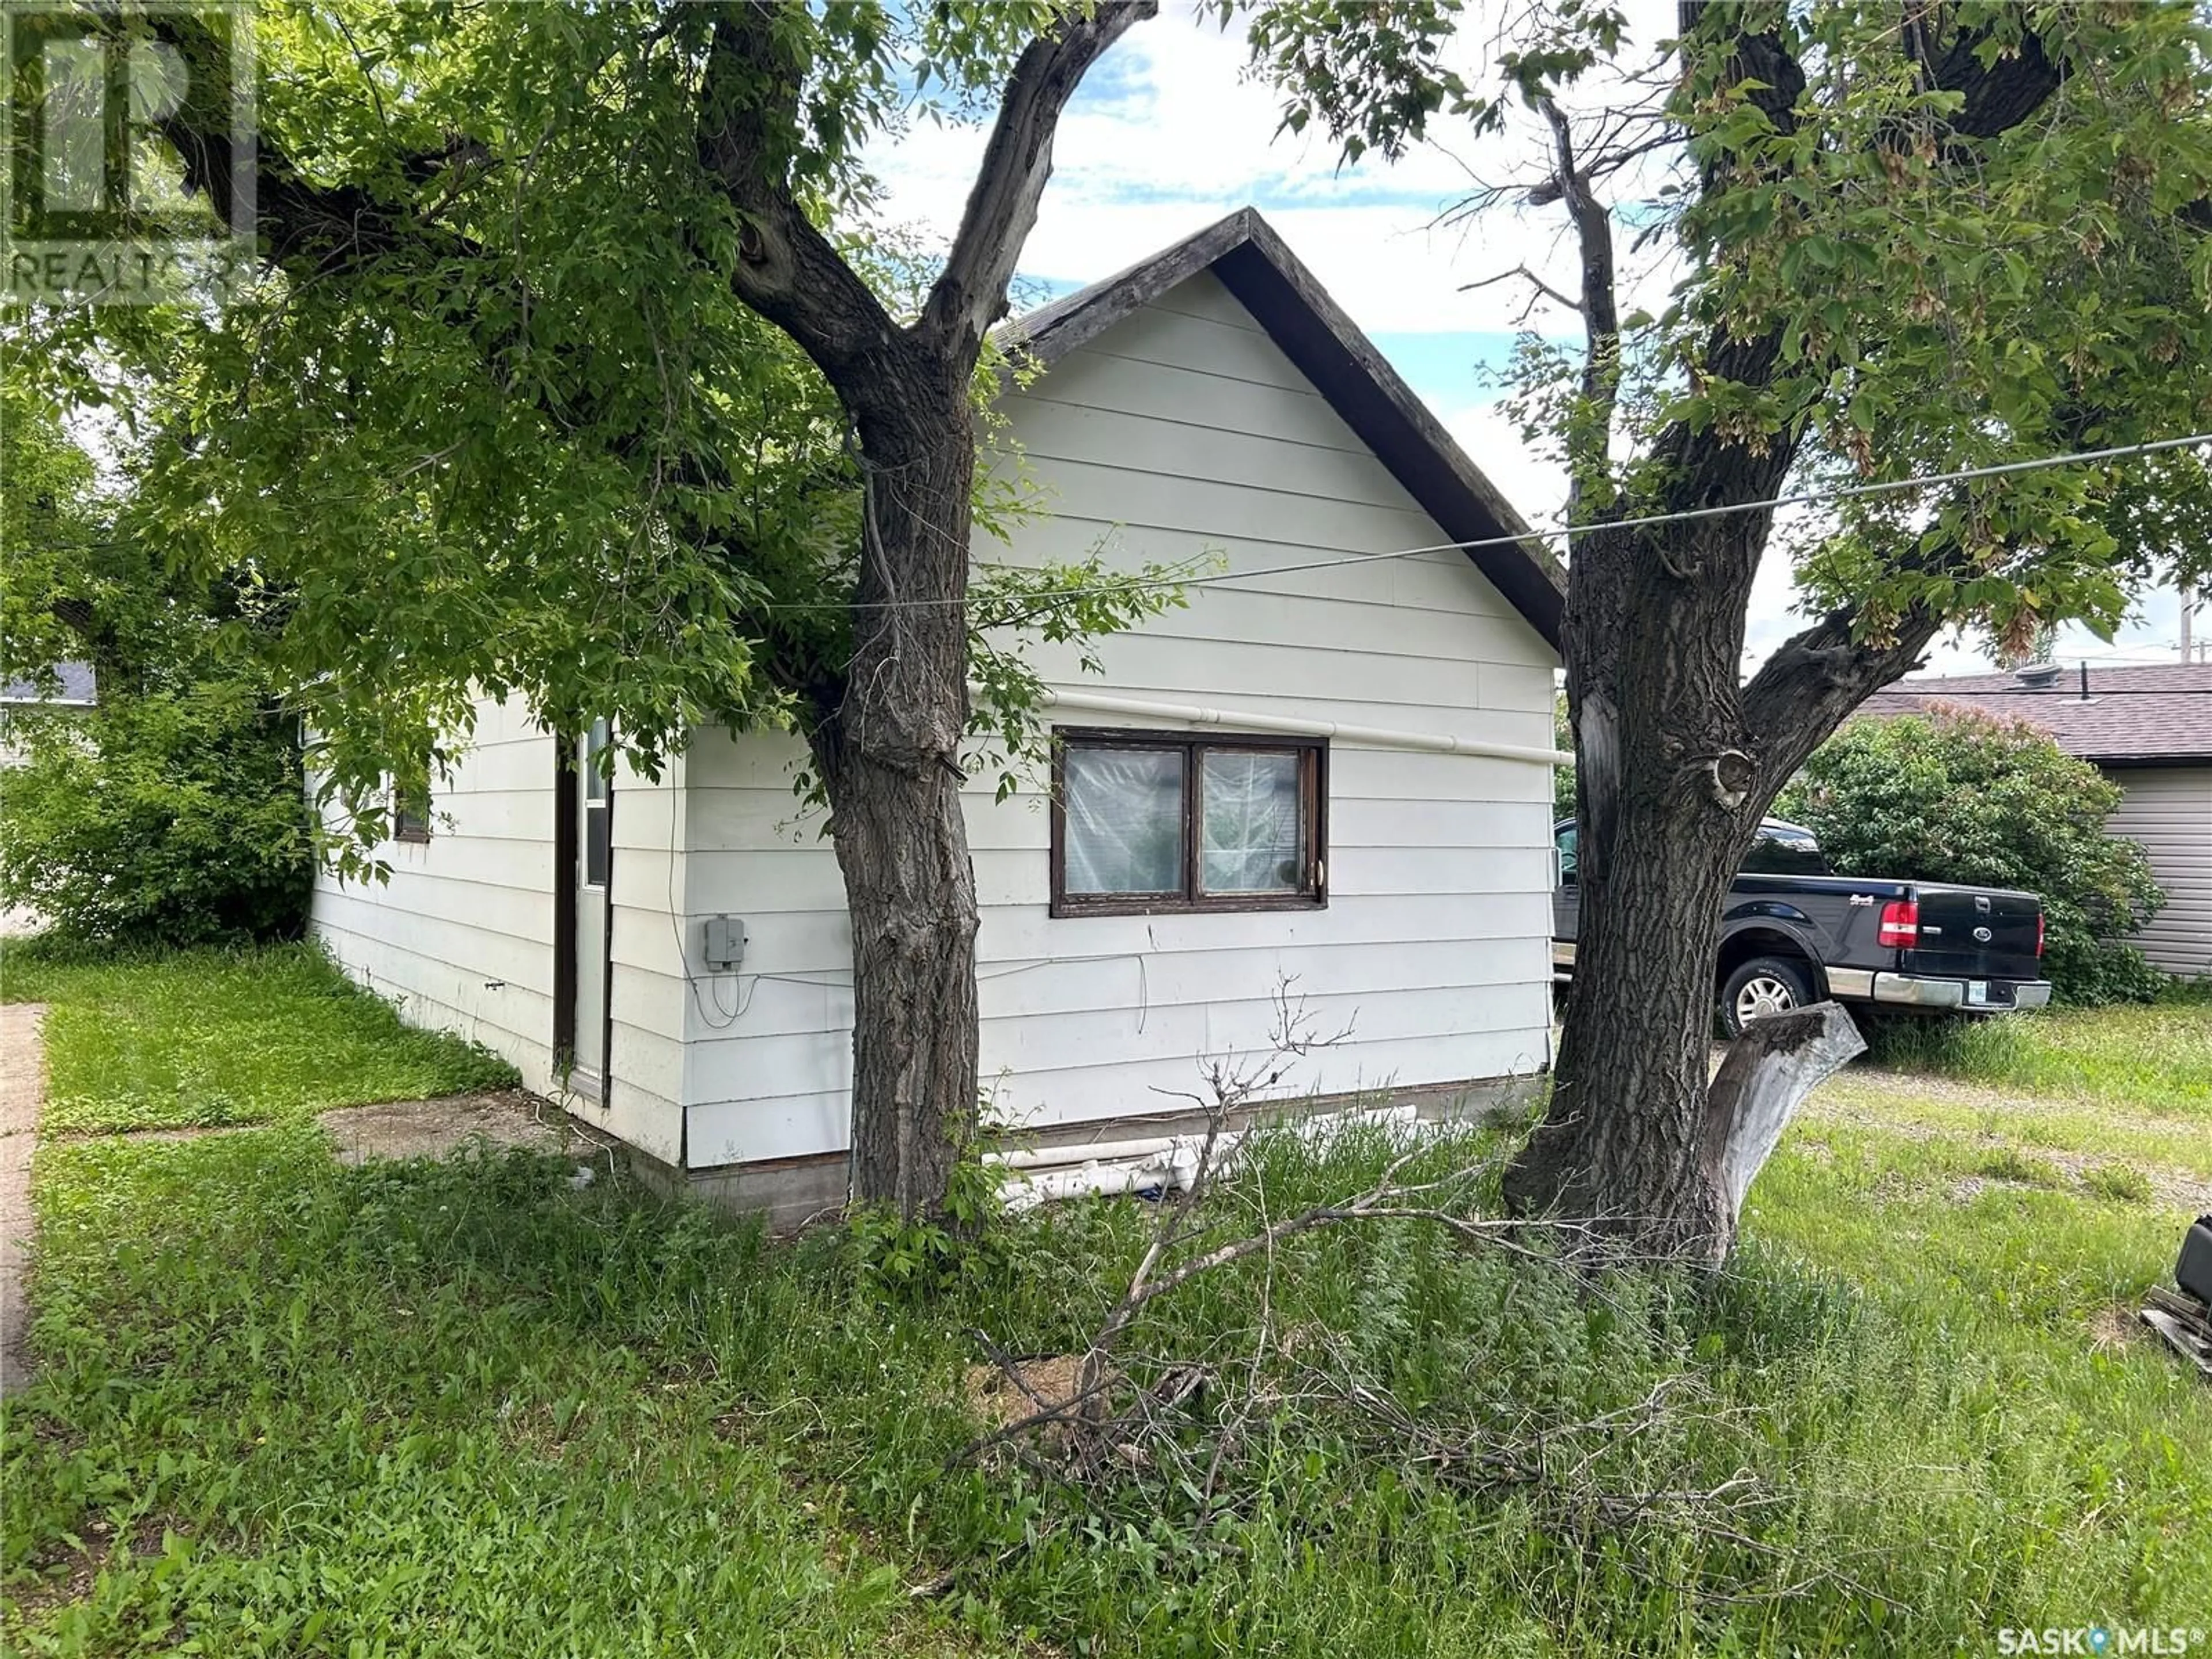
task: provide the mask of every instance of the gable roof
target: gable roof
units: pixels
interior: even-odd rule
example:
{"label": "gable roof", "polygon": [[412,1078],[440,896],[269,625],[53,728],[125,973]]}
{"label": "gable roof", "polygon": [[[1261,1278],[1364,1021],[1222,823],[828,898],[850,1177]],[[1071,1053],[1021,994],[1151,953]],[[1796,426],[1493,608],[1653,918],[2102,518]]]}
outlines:
{"label": "gable roof", "polygon": [[1255,209],[1247,207],[1117,274],[1006,323],[996,337],[1050,366],[1200,271],[1211,270],[1450,540],[1476,543],[1516,536],[1523,540],[1467,549],[1468,559],[1554,649],[1559,649],[1565,580],[1563,568],[1512,507]]}
{"label": "gable roof", "polygon": [[2048,731],[2062,750],[2081,758],[2112,765],[2212,763],[2212,665],[2175,665],[2086,669],[2087,699],[2083,700],[2084,669],[2067,668],[2041,684],[2011,672],[1903,678],[1866,701],[1858,713],[1878,717],[1915,712],[1935,704],[1965,706],[1996,716],[2025,718]]}

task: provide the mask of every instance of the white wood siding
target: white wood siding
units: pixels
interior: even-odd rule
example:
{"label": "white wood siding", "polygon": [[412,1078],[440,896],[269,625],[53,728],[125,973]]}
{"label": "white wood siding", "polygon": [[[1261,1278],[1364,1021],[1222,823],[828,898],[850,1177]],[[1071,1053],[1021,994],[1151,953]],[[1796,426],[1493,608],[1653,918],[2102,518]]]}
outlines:
{"label": "white wood siding", "polygon": [[[554,739],[515,703],[479,700],[473,732],[451,772],[434,782],[432,836],[428,842],[386,842],[376,853],[392,868],[389,882],[342,883],[326,873],[319,878],[312,903],[312,930],[352,978],[395,1001],[410,1024],[455,1031],[501,1054],[519,1067],[526,1087],[550,1095],[559,1092],[552,1054],[555,896],[554,811]],[[668,803],[680,787],[680,767],[657,787],[625,771],[617,777],[614,1017],[615,1087],[608,1107],[570,1099],[579,1114],[662,1158],[674,1161],[681,1127],[683,980],[670,969],[666,890],[672,817]]]}
{"label": "white wood siding", "polygon": [[686,1068],[685,1028],[687,994],[683,954],[672,917],[682,891],[684,760],[680,755],[672,761],[657,783],[619,763],[613,781],[610,873],[611,1042],[604,1102],[571,1101],[570,1110],[670,1165],[680,1165]]}
{"label": "white wood siding", "polygon": [[2125,789],[2124,799],[2108,822],[2109,832],[2141,842],[2148,852],[2154,875],[2166,893],[2167,904],[2134,939],[2154,963],[2173,973],[2192,976],[2212,975],[2212,765],[2207,767],[2110,769],[2110,776]]}
{"label": "white wood siding", "polygon": [[352,978],[397,1003],[409,1024],[454,1031],[499,1052],[520,1069],[527,1087],[551,1089],[553,831],[550,740],[516,708],[480,701],[471,742],[450,775],[434,783],[432,839],[426,844],[390,841],[375,850],[392,872],[388,883],[341,883],[326,872],[319,878],[312,907],[312,930]]}
{"label": "white wood siding", "polygon": [[[1266,1048],[1279,981],[1291,977],[1321,1032],[1350,1027],[1347,1040],[1316,1054],[1281,1093],[1454,1081],[1531,1073],[1548,1063],[1550,775],[1541,765],[1337,744],[1329,753],[1328,907],[1319,911],[1054,919],[1048,915],[1048,819],[1040,792],[994,802],[996,767],[979,766],[964,802],[979,889],[982,1072],[1003,1115],[1054,1124],[1176,1109],[1206,1059]],[[1213,277],[1197,277],[1075,354],[1010,405],[1013,436],[1051,514],[977,550],[984,562],[1075,558],[1100,547],[1119,565],[1215,556],[1238,571],[1434,544],[1444,537]],[[694,994],[684,1006],[692,1167],[833,1152],[847,1145],[852,1016],[849,934],[836,860],[790,789],[800,745],[787,738],[704,733],[690,753],[681,886],[684,945]],[[1194,589],[1188,607],[1099,646],[1103,677],[1084,677],[1068,651],[1038,659],[1048,682],[1073,688],[1549,747],[1554,653],[1459,553],[1448,551]],[[750,934],[743,975],[708,977],[696,969],[701,918],[720,911],[744,917]],[[1060,709],[1061,726],[1161,725]]]}

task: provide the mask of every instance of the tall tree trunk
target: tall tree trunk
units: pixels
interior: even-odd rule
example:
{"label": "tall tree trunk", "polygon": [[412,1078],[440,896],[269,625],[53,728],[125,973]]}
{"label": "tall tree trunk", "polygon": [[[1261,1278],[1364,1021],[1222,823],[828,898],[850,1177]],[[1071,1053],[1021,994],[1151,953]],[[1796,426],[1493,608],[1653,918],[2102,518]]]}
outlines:
{"label": "tall tree trunk", "polygon": [[1578,546],[1565,621],[1570,707],[1577,730],[1579,912],[1576,968],[1548,1113],[1506,1176],[1505,1197],[1517,1213],[1559,1212],[1595,1220],[1640,1253],[1717,1260],[1732,1243],[1733,1208],[1703,1158],[1719,922],[1729,886],[1775,787],[1745,751],[1738,694],[1745,597],[1765,527],[1747,518],[1670,532],[1602,531]]}
{"label": "tall tree trunk", "polygon": [[732,291],[811,356],[857,424],[866,507],[850,665],[834,708],[817,707],[811,739],[832,808],[832,833],[846,881],[854,957],[854,1196],[896,1203],[906,1216],[941,1206],[952,1161],[977,1109],[975,884],[959,805],[959,746],[969,714],[966,599],[975,442],[969,382],[1037,211],[1060,113],[1099,55],[1157,8],[1157,0],[1110,0],[1061,15],[1023,49],[1014,65],[950,253],[916,319],[902,325],[809,215],[788,175],[808,66],[793,57],[784,10],[755,3],[718,7],[700,105],[699,158],[738,213]]}
{"label": "tall tree trunk", "polygon": [[[1709,1149],[1734,1143],[1739,1091],[1717,1102],[1707,1086],[1720,924],[1730,884],[1776,793],[1868,693],[1912,666],[1941,622],[1932,612],[1908,613],[1880,644],[1856,641],[1847,612],[1827,617],[1780,647],[1747,685],[1740,672],[1747,604],[1771,522],[1755,509],[1732,517],[1639,529],[1599,528],[1578,541],[1563,621],[1570,712],[1576,732],[1579,907],[1576,969],[1547,1114],[1506,1175],[1504,1195],[1516,1214],[1559,1213],[1591,1220],[1642,1255],[1719,1261],[1733,1245],[1736,1207]],[[1778,443],[1756,454],[1725,443],[1688,446],[1676,505],[1768,496],[1788,466],[1789,447]]]}
{"label": "tall tree trunk", "polygon": [[854,993],[852,1170],[854,1198],[893,1204],[909,1218],[941,1203],[950,1170],[975,1121],[978,1106],[975,880],[961,807],[959,750],[969,706],[966,594],[975,439],[965,383],[908,362],[894,391],[860,416],[866,498],[863,559],[854,605],[854,651],[841,705],[819,721],[811,739],[831,808],[831,833],[843,875],[852,932]]}

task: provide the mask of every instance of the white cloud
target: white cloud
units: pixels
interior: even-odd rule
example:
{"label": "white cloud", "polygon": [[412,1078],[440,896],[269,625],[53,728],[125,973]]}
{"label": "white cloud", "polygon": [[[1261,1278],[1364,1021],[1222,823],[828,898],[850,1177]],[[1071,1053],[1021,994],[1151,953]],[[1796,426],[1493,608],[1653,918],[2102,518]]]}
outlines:
{"label": "white cloud", "polygon": [[[1093,84],[1114,88],[1113,98],[1081,97],[1059,126],[1054,172],[1022,263],[1027,274],[1073,282],[1096,281],[1243,206],[1256,204],[1350,313],[1370,333],[1510,330],[1527,297],[1516,283],[1464,293],[1465,283],[1523,263],[1571,289],[1574,272],[1559,210],[1494,215],[1469,228],[1441,227],[1435,222],[1469,190],[1469,170],[1436,146],[1417,146],[1398,162],[1340,168],[1325,137],[1279,135],[1280,104],[1273,92],[1246,76],[1243,38],[1183,15],[1165,16],[1131,32],[1094,72]],[[948,239],[956,227],[985,143],[981,129],[921,125],[871,156],[892,216]],[[1491,143],[1476,159],[1498,175],[1518,146]]]}
{"label": "white cloud", "polygon": [[[1465,228],[1438,227],[1439,214],[1466,194],[1475,172],[1500,179],[1544,141],[1528,118],[1458,160],[1433,146],[1418,147],[1397,163],[1340,168],[1325,138],[1279,135],[1279,106],[1273,92],[1246,77],[1244,40],[1182,10],[1138,27],[1110,52],[1059,129],[1054,173],[1021,264],[1025,275],[1082,283],[1106,276],[1243,206],[1255,204],[1362,329],[1377,335],[1508,333],[1520,323],[1526,295],[1516,283],[1464,292],[1466,283],[1523,264],[1565,290],[1573,288],[1575,264],[1559,209],[1493,213]],[[1446,426],[1528,520],[1555,524],[1565,503],[1565,474],[1553,459],[1530,452],[1469,365],[1457,390],[1429,359],[1419,380]],[[985,144],[981,129],[921,125],[872,155],[890,216],[950,241]],[[1747,617],[1745,663],[1751,667],[1800,627],[1786,556],[1778,546],[1760,568]],[[2151,595],[2143,614],[2108,647],[2077,628],[2062,634],[2061,657],[2112,660],[2172,647],[2178,627],[2172,594]],[[1663,305],[1669,267],[1630,252],[1621,234],[1623,307]],[[1931,666],[1946,672],[1986,667],[1978,641],[1946,638],[1931,654]],[[1633,39],[1654,42],[1673,32],[1674,5],[1646,0],[1634,7]],[[1574,318],[1555,309],[1535,319],[1547,331],[1572,332]],[[1470,27],[1466,51],[1477,53],[1489,35]],[[1462,70],[1480,81],[1489,72],[1471,61]]]}
{"label": "white cloud", "polygon": [[1565,469],[1554,459],[1524,443],[1516,423],[1507,418],[1496,400],[1438,410],[1438,417],[1461,447],[1528,522],[1539,526],[1556,526],[1563,517],[1566,497]]}

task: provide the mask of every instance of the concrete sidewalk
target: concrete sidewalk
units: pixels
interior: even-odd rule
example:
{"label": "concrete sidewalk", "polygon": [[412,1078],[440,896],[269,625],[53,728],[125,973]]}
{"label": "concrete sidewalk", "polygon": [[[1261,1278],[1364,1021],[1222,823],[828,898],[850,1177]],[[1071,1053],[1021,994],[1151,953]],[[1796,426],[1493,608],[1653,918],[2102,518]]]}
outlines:
{"label": "concrete sidewalk", "polygon": [[0,1395],[13,1393],[28,1379],[27,1314],[22,1284],[34,1224],[30,1197],[31,1162],[46,1087],[41,1024],[46,1010],[42,1005],[0,1005]]}

